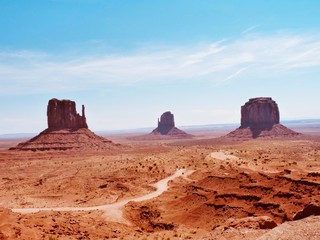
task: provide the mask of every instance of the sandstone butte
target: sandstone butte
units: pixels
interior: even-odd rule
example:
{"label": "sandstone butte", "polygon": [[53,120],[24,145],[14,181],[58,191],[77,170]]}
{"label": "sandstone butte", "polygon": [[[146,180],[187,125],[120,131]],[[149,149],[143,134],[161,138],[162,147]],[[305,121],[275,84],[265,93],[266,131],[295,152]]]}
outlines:
{"label": "sandstone butte", "polygon": [[161,115],[160,119],[158,119],[158,124],[157,128],[153,130],[150,134],[153,135],[159,135],[170,136],[180,138],[192,138],[192,135],[185,132],[175,127],[174,116],[169,110]]}
{"label": "sandstone butte", "polygon": [[252,98],[241,107],[241,126],[235,130],[227,134],[227,137],[238,138],[248,138],[269,137],[273,137],[296,136],[300,134],[280,124],[280,115],[278,106],[276,102],[272,98],[266,97],[259,97],[257,98]]}
{"label": "sandstone butte", "polygon": [[54,98],[49,100],[47,108],[47,116],[48,128],[43,131],[38,135],[31,139],[23,143],[19,143],[16,147],[10,148],[10,150],[30,150],[34,151],[53,150],[102,150],[110,150],[116,147],[116,144],[112,143],[111,141],[97,135],[88,129],[85,114],[85,108],[82,104],[82,116],[76,112],[76,102],[69,100],[59,100]]}
{"label": "sandstone butte", "polygon": [[51,99],[48,103],[47,112],[48,129],[50,130],[69,129],[73,129],[88,128],[86,121],[85,112],[85,108],[83,104],[82,107],[82,115],[79,115],[76,111],[76,105],[74,101],[66,100]]}

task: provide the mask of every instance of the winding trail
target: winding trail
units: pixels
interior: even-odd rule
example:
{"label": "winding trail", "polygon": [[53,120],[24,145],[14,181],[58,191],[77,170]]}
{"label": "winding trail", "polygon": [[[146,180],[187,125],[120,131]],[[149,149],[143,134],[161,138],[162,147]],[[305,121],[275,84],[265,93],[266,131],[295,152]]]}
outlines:
{"label": "winding trail", "polygon": [[43,208],[15,208],[11,209],[13,212],[25,214],[31,213],[35,213],[41,211],[90,211],[99,210],[104,211],[103,216],[110,221],[128,224],[130,224],[123,216],[122,209],[127,203],[131,201],[140,202],[152,199],[157,197],[164,192],[168,190],[168,182],[172,180],[181,176],[185,178],[189,175],[195,171],[192,170],[178,169],[174,174],[166,178],[161,180],[154,184],[152,184],[156,189],[156,191],[142,196],[123,200],[110,204],[97,206],[85,207],[65,207]]}

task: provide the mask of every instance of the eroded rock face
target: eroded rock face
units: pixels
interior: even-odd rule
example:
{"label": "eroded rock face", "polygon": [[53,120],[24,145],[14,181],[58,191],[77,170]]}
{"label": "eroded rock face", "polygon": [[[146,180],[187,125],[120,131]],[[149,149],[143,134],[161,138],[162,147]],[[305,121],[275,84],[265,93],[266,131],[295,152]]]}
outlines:
{"label": "eroded rock face", "polygon": [[245,105],[241,107],[241,127],[244,128],[250,127],[251,128],[257,128],[266,129],[271,128],[275,124],[279,124],[280,114],[279,116],[279,111],[277,103],[270,98],[265,98],[261,97],[259,98],[255,98],[249,99],[249,101],[245,103]]}
{"label": "eroded rock face", "polygon": [[225,230],[231,228],[242,228],[261,229],[272,229],[278,226],[277,225],[277,224],[271,217],[267,216],[256,216],[258,217],[254,217],[234,218],[229,218],[225,223],[223,227]]}
{"label": "eroded rock face", "polygon": [[67,129],[71,129],[88,128],[88,126],[86,122],[85,111],[84,105],[82,105],[82,115],[78,114],[76,111],[76,105],[74,101],[68,100],[59,100],[54,98],[54,99],[49,100],[47,109],[47,113],[48,129],[50,130]]}
{"label": "eroded rock face", "polygon": [[280,124],[280,118],[279,109],[277,104],[272,98],[266,97],[261,97],[257,98],[252,98],[241,107],[241,126],[235,130],[226,135],[228,137],[244,139],[248,138],[269,137],[288,137],[300,135],[300,134]]}
{"label": "eroded rock face", "polygon": [[168,133],[173,127],[175,127],[174,119],[174,115],[169,111],[164,113],[163,113],[160,118],[160,121],[158,118],[158,126],[157,128],[160,133],[164,135]]}
{"label": "eroded rock face", "polygon": [[175,127],[174,116],[170,111],[166,111],[168,112],[163,113],[158,121],[158,125],[150,134],[136,138],[134,139],[146,139],[148,140],[157,139],[157,137],[163,138],[161,137],[178,138],[192,138],[193,136]]}
{"label": "eroded rock face", "polygon": [[12,150],[40,151],[59,150],[57,151],[74,150],[83,150],[87,151],[106,150],[108,151],[118,149],[120,146],[107,139],[97,135],[88,129],[88,126],[86,122],[85,111],[84,105],[82,108],[82,116],[76,112],[76,105],[74,101],[68,100],[51,99],[48,103],[47,114],[48,128],[43,131],[40,134],[25,142],[20,143],[15,147],[9,149]]}
{"label": "eroded rock face", "polygon": [[299,220],[313,215],[316,216],[320,215],[320,206],[311,203],[304,208],[304,209],[299,212],[294,216],[293,220]]}

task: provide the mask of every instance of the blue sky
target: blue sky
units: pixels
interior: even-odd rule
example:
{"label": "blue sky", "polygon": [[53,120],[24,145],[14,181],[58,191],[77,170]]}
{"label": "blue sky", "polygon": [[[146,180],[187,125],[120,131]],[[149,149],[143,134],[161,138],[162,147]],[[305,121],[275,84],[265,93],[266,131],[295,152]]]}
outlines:
{"label": "blue sky", "polygon": [[93,130],[106,130],[151,127],[156,125],[157,118],[165,111],[173,111],[177,125],[195,125],[221,123],[238,123],[240,119],[240,107],[250,98],[260,96],[270,96],[279,104],[281,119],[320,118],[319,104],[320,100],[320,33],[319,22],[320,2],[316,0],[295,1],[289,0],[254,0],[200,0],[69,0],[0,0],[0,111],[0,134],[20,132],[38,132],[46,128],[46,105],[51,97],[75,100],[80,111],[80,105],[85,103],[89,127]]}

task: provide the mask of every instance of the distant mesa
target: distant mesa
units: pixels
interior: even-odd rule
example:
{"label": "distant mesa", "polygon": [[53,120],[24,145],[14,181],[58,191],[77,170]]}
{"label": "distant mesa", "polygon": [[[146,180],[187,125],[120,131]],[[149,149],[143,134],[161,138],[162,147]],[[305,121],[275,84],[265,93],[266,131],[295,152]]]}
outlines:
{"label": "distant mesa", "polygon": [[158,127],[151,132],[150,134],[153,135],[158,135],[175,136],[181,138],[191,138],[192,136],[191,134],[187,134],[187,133],[175,127],[174,116],[170,111],[166,111],[168,112],[163,113],[158,121]]}
{"label": "distant mesa", "polygon": [[194,136],[192,135],[187,133],[175,127],[174,115],[169,111],[163,113],[158,121],[158,126],[151,133],[144,135],[132,137],[127,138],[133,140],[160,140],[181,139],[186,139],[191,138]]}
{"label": "distant mesa", "polygon": [[273,137],[290,136],[295,136],[300,134],[280,124],[280,115],[277,103],[271,98],[266,97],[260,97],[256,98],[252,98],[241,107],[241,126],[227,135],[228,137],[243,138]]}
{"label": "distant mesa", "polygon": [[169,133],[174,127],[175,129],[174,116],[170,111],[167,112],[163,113],[160,118],[160,121],[158,118],[158,126],[153,132],[162,134],[163,135],[171,134]]}
{"label": "distant mesa", "polygon": [[264,98],[255,98],[249,99],[249,101],[245,103],[245,105],[241,107],[241,128],[247,128],[247,127],[256,129],[267,130],[271,129],[274,124],[279,124],[280,120],[280,116],[278,106],[276,102],[270,98]]}
{"label": "distant mesa", "polygon": [[54,99],[49,100],[47,110],[47,116],[48,128],[46,129],[38,135],[26,142],[21,143],[14,147],[9,150],[30,150],[34,151],[53,150],[109,150],[115,148],[116,144],[112,143],[111,141],[97,135],[88,129],[85,114],[85,108],[82,104],[82,116],[76,112],[76,105],[74,101],[68,100],[59,100],[54,98]]}

